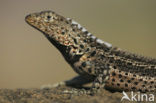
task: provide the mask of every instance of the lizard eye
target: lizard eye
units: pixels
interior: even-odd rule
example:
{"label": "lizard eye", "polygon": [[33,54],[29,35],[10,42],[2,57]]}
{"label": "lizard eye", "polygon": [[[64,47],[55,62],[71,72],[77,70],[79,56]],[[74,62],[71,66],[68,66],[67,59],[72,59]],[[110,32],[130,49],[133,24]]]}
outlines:
{"label": "lizard eye", "polygon": [[47,23],[48,22],[52,22],[54,19],[54,17],[50,15],[48,15],[45,17]]}
{"label": "lizard eye", "polygon": [[51,16],[49,15],[48,14],[47,19],[51,19]]}

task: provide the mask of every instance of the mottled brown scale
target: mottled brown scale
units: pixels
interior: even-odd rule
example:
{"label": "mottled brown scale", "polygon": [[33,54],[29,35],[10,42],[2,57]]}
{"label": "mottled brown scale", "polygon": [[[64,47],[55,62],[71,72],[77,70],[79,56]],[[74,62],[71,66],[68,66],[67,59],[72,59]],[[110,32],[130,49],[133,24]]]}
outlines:
{"label": "mottled brown scale", "polygon": [[104,87],[122,91],[139,91],[144,92],[151,91],[155,91],[156,87],[156,59],[149,58],[141,56],[131,53],[128,52],[116,47],[112,47],[112,45],[97,38],[90,33],[83,27],[79,24],[73,20],[64,17],[51,11],[42,11],[44,12],[30,14],[26,18],[26,22],[43,33],[52,44],[61,52],[65,59],[78,74],[82,76],[87,80],[91,79],[93,83],[93,84],[92,88],[96,88],[96,89]]}
{"label": "mottled brown scale", "polygon": [[[106,87],[108,88],[115,89],[120,91],[124,90],[131,91],[137,91],[146,92],[146,90],[149,91],[154,91],[155,89],[156,84],[154,78],[150,77],[152,78],[147,77],[145,78],[142,76],[137,76],[139,75],[134,76],[134,74],[125,72],[123,70],[120,74],[119,71],[120,70],[116,70],[112,69],[110,75],[111,73],[110,78],[107,82]],[[110,84],[113,82],[114,85]],[[119,84],[121,85],[116,85]]]}

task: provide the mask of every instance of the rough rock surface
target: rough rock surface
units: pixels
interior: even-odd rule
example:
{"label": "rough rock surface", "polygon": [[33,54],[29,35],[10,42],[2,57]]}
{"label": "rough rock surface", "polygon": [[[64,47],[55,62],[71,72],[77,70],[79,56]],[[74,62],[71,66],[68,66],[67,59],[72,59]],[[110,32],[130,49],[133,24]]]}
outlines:
{"label": "rough rock surface", "polygon": [[[65,94],[61,91],[69,90],[73,90],[73,88],[71,87],[62,86],[60,87],[48,89],[41,89],[37,88],[25,89],[0,89],[0,103],[118,103],[136,103],[134,102],[129,102],[128,100],[124,100],[121,102],[121,97],[122,99],[123,94],[119,92],[113,92],[113,93],[107,90],[104,90],[104,89],[100,92],[93,96],[87,95],[81,95]],[[126,93],[129,95],[130,95],[130,93]],[[141,103],[143,103],[142,101]],[[146,103],[148,103],[147,101]]]}

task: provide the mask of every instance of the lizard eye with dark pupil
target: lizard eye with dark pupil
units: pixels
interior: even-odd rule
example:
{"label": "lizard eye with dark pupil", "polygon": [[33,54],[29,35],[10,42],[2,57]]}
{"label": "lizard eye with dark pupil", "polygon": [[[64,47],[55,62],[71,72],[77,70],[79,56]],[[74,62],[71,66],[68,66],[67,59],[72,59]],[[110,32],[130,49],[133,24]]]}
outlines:
{"label": "lizard eye with dark pupil", "polygon": [[48,15],[47,18],[48,19],[50,19],[52,17]]}

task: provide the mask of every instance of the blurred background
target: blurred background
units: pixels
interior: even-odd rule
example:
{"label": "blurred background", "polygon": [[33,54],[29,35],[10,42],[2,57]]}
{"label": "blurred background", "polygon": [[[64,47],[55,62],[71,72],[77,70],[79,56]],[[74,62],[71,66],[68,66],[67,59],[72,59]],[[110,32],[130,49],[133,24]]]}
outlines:
{"label": "blurred background", "polygon": [[92,33],[96,36],[114,45],[131,52],[139,54],[156,58],[156,0],[0,0],[0,88],[32,88],[39,87],[46,84],[53,84],[60,81],[67,80],[77,75],[72,69],[65,61],[62,56],[55,47],[51,45],[49,41],[38,31],[26,24],[24,19],[27,14],[44,10],[52,10],[66,17],[72,18],[88,29]]}

